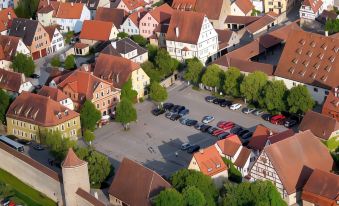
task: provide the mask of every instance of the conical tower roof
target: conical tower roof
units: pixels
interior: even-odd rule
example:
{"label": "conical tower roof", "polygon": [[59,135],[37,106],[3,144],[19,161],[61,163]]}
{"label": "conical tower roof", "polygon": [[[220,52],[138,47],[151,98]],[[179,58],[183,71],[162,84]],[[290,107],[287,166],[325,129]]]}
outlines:
{"label": "conical tower roof", "polygon": [[68,152],[65,159],[62,164],[62,167],[67,167],[65,168],[74,167],[80,166],[86,163],[86,162],[78,158],[76,154],[75,153],[72,148],[69,148]]}

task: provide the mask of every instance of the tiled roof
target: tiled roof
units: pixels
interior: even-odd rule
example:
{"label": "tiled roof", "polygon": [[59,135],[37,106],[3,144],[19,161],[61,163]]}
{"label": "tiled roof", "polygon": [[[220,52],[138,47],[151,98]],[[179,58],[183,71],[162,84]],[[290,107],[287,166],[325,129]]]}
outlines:
{"label": "tiled roof", "polygon": [[147,3],[143,0],[120,0],[126,5],[129,10],[133,10],[138,8],[140,7],[144,7],[146,4]]}
{"label": "tiled roof", "polygon": [[113,22],[102,21],[96,20],[85,20],[83,23],[82,29],[80,35],[80,39],[84,39],[100,41],[108,41],[110,38],[111,33],[112,29],[114,26]]}
{"label": "tiled roof", "polygon": [[7,112],[6,116],[11,118],[16,119],[33,124],[46,127],[55,126],[79,116],[79,114],[73,111],[68,109],[64,106],[57,102],[47,97],[32,93],[24,92],[18,96],[10,106]]}
{"label": "tiled roof", "polygon": [[17,18],[17,17],[13,9],[14,8],[5,8],[1,10],[0,11],[0,32],[7,30],[9,28],[10,28],[12,20],[16,18]]}
{"label": "tiled roof", "polygon": [[150,15],[159,23],[161,23],[165,21],[169,21],[173,12],[173,9],[166,3],[162,5],[149,12]]}
{"label": "tiled roof", "polygon": [[135,206],[151,206],[151,199],[157,195],[163,190],[172,186],[163,179],[160,175],[153,171],[131,160],[124,158],[121,163],[115,175],[112,183],[109,189],[108,193],[113,196],[120,200],[124,203],[128,205]]}
{"label": "tiled roof", "polygon": [[229,46],[229,42],[233,33],[233,31],[229,29],[226,29],[222,30],[216,29],[215,31],[217,32],[218,36],[219,45],[219,49],[225,48]]}
{"label": "tiled roof", "polygon": [[245,14],[247,14],[254,9],[254,7],[251,1],[249,0],[237,0],[233,3],[235,3],[241,11]]}
{"label": "tiled roof", "polygon": [[337,122],[334,118],[315,112],[312,111],[308,111],[304,116],[303,120],[300,124],[299,128],[301,131],[310,130],[313,134],[322,139],[327,140],[331,135],[333,131],[339,130],[339,122]]}
{"label": "tiled roof", "polygon": [[324,102],[322,110],[322,114],[332,117],[336,118],[337,121],[339,121],[339,93],[338,96],[335,96],[335,93],[332,91],[330,91],[326,98],[325,102]]}
{"label": "tiled roof", "polygon": [[256,21],[247,26],[246,29],[249,33],[253,34],[261,29],[274,22],[276,19],[275,15],[265,14],[267,15],[265,15]]}
{"label": "tiled roof", "polygon": [[68,96],[67,96],[60,90],[59,89],[47,86],[43,86],[38,93],[40,95],[48,97],[54,100],[55,101],[59,102],[68,98]]}
{"label": "tiled roof", "polygon": [[[96,10],[100,2],[100,0],[69,0],[68,2],[78,3],[82,3],[86,5],[88,9],[89,8],[91,10]],[[103,5],[106,6],[108,5]]]}
{"label": "tiled roof", "polygon": [[83,43],[78,42],[74,44],[74,48],[83,49],[87,47],[90,47],[88,46],[90,45],[86,44]]}
{"label": "tiled roof", "polygon": [[173,0],[172,5],[171,4],[172,8],[173,8],[177,10],[185,10],[187,11],[194,10],[197,0]]}
{"label": "tiled roof", "polygon": [[123,23],[126,18],[127,18],[128,14],[125,10],[121,9],[112,8],[98,7],[96,13],[94,20],[104,21],[113,22],[114,25],[119,29],[120,29],[120,27]]}
{"label": "tiled roof", "polygon": [[69,148],[66,156],[64,160],[61,165],[64,168],[70,168],[77,167],[82,165],[87,164],[86,162],[78,158],[76,154],[75,153],[72,148]]}
{"label": "tiled roof", "polygon": [[328,37],[313,33],[293,30],[290,34],[287,40],[282,54],[275,72],[275,76],[277,76],[296,81],[307,84],[324,88],[338,87],[339,65],[339,60],[338,56],[339,48],[339,39]]}
{"label": "tiled roof", "polygon": [[20,86],[25,82],[25,78],[23,74],[7,70],[1,69],[0,70],[0,88],[6,90],[14,92],[19,92]]}
{"label": "tiled roof", "polygon": [[242,144],[238,136],[237,135],[233,135],[229,137],[228,137],[225,139],[217,141],[217,144],[221,150],[223,154],[227,155],[228,156],[233,157],[241,146],[242,146]]}
{"label": "tiled roof", "polygon": [[240,16],[228,15],[226,18],[225,22],[226,24],[228,23],[232,24],[230,23],[237,24],[241,24],[246,26],[260,19],[262,17],[252,16]]}
{"label": "tiled roof", "polygon": [[[200,35],[201,29],[205,15],[206,14],[196,12],[186,11],[174,11],[171,18],[168,30],[166,36],[166,40],[188,43],[193,44],[197,44]],[[176,29],[178,29],[180,35],[176,36]]]}
{"label": "tiled roof", "polygon": [[248,160],[249,160],[251,154],[251,150],[246,148],[247,147],[242,147],[242,148],[235,162],[233,163],[238,167],[243,168]]}
{"label": "tiled roof", "polygon": [[96,64],[94,70],[94,75],[98,77],[106,80],[113,83],[113,86],[118,88],[122,88],[122,86],[130,77],[132,72],[140,68],[140,65],[137,64],[128,59],[111,55],[105,54],[100,54],[96,61]]}
{"label": "tiled roof", "polygon": [[94,206],[105,206],[105,204],[99,200],[97,199],[92,195],[88,192],[87,192],[81,188],[78,188],[76,192],[76,194],[80,196],[80,197],[84,199],[88,202],[92,204]]}
{"label": "tiled roof", "polygon": [[139,27],[139,23],[141,18],[147,14],[147,11],[143,10],[138,10],[140,11],[137,11],[133,13],[126,18],[128,18],[138,27]]}
{"label": "tiled roof", "polygon": [[213,176],[228,169],[224,162],[223,161],[219,153],[214,145],[211,146],[203,149],[202,149],[194,154],[193,156],[195,159],[201,172],[206,175],[209,176]]}
{"label": "tiled roof", "polygon": [[85,6],[84,4],[80,3],[74,3],[66,2],[64,3],[60,3],[60,5],[57,11],[55,16],[56,18],[67,19],[80,19],[82,13]]}
{"label": "tiled roof", "polygon": [[58,25],[54,25],[50,26],[44,27],[49,36],[49,37],[52,42],[53,36],[54,34],[56,29],[58,29]]}
{"label": "tiled roof", "polygon": [[247,145],[249,148],[261,151],[265,146],[269,136],[270,136],[277,133],[268,128],[263,125],[259,124],[260,125],[257,125],[255,130],[253,133],[252,137],[249,141],[248,145]]}
{"label": "tiled roof", "polygon": [[17,18],[13,20],[12,23],[9,35],[12,36],[21,37],[26,46],[31,46],[38,24],[40,24],[37,20],[33,20],[21,18]]}
{"label": "tiled roof", "polygon": [[292,194],[301,189],[304,185],[311,174],[312,169],[320,169],[326,171],[331,171],[333,164],[333,160],[326,147],[321,141],[309,131],[300,132],[284,140],[278,142],[274,144],[267,146],[264,151],[270,160],[282,183],[288,194]]}
{"label": "tiled roof", "polygon": [[3,58],[1,57],[0,56],[1,61],[3,59],[8,61],[12,61],[14,58],[16,54],[17,49],[20,39],[20,37],[11,36],[5,35],[0,35],[0,49],[2,49],[4,54]]}
{"label": "tiled roof", "polygon": [[194,11],[198,12],[205,13],[208,19],[213,20],[218,20],[220,17],[222,7],[223,3],[223,0],[212,0],[208,1],[204,0],[174,0],[171,6],[175,9],[177,10],[190,11]]}
{"label": "tiled roof", "polygon": [[286,130],[282,132],[275,134],[274,134],[268,138],[269,144],[273,144],[280,141],[290,137],[294,135],[295,134],[293,130],[291,129],[287,129],[289,130]]}
{"label": "tiled roof", "polygon": [[119,54],[126,54],[134,50],[137,50],[137,55],[141,55],[149,51],[146,50],[146,49],[140,46],[132,40],[129,38],[125,38],[112,43],[110,44],[101,51],[101,53],[113,55],[118,56],[122,56]]}
{"label": "tiled roof", "polygon": [[302,5],[306,6],[310,6],[312,10],[315,14],[319,11],[320,8],[323,4],[322,0],[304,0],[302,3]]}

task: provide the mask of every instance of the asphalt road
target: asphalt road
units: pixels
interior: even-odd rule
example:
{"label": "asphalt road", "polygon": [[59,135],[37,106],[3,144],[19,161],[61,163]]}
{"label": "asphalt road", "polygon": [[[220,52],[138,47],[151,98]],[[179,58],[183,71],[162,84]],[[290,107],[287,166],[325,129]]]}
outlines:
{"label": "asphalt road", "polygon": [[[111,123],[95,131],[96,138],[93,144],[98,150],[108,155],[114,165],[117,167],[119,162],[125,157],[129,158],[138,162],[157,172],[162,175],[169,176],[174,172],[184,167],[187,167],[192,157],[192,155],[180,150],[181,144],[188,142],[192,144],[199,144],[202,148],[207,147],[215,143],[217,139],[206,133],[202,133],[194,128],[182,125],[177,121],[173,121],[166,119],[164,115],[156,117],[149,112],[156,106],[148,100],[143,103],[136,105],[138,113],[138,122],[132,123],[129,131],[123,131],[123,127],[117,123]],[[251,114],[246,115],[238,111],[234,111],[209,103],[205,102],[204,98],[209,93],[205,91],[197,91],[193,90],[188,86],[184,84],[169,88],[169,102],[186,106],[190,111],[189,117],[201,121],[202,117],[206,115],[211,115],[215,117],[215,121],[210,124],[215,126],[219,120],[225,120],[232,121],[250,130],[254,130],[256,125],[261,124],[265,125],[275,131],[282,131],[286,129],[278,125],[273,125]],[[178,156],[174,155],[178,151]]]}

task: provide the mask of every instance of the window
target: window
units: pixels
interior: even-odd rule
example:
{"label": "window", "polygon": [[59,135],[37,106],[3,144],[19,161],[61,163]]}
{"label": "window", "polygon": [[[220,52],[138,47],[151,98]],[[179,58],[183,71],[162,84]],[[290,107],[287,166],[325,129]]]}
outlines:
{"label": "window", "polygon": [[73,124],[76,125],[76,121],[74,119]]}
{"label": "window", "polygon": [[326,91],[324,92],[326,96],[327,95],[329,94],[329,91]]}
{"label": "window", "polygon": [[98,107],[96,108],[99,108],[99,104],[95,105]]}
{"label": "window", "polygon": [[314,89],[314,92],[318,92],[318,88],[314,87],[313,91]]}

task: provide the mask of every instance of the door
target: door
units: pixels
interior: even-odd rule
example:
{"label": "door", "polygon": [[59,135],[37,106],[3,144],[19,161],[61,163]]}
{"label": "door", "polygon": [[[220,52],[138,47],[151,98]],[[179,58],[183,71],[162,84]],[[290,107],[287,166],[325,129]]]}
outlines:
{"label": "door", "polygon": [[41,50],[41,56],[43,57],[47,55],[47,51],[46,48],[45,48]]}
{"label": "door", "polygon": [[38,51],[33,53],[32,52],[32,56],[33,60],[39,59],[40,57],[40,52]]}

